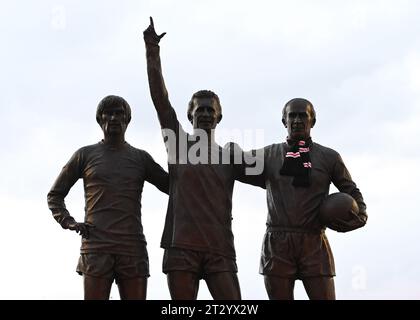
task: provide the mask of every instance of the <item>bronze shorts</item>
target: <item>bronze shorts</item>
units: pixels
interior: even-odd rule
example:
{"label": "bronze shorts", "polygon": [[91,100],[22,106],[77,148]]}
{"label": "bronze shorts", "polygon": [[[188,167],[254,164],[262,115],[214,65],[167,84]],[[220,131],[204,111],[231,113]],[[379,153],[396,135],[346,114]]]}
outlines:
{"label": "bronze shorts", "polygon": [[260,273],[264,275],[269,275],[288,278],[301,279],[310,277],[329,276],[335,276],[335,269],[333,255],[327,238],[324,232],[315,233],[299,232],[277,231],[270,231],[265,233],[263,244],[260,265]]}
{"label": "bronze shorts", "polygon": [[84,274],[95,277],[110,279],[121,280],[140,277],[149,277],[149,264],[147,250],[146,254],[141,256],[132,256],[102,253],[84,253],[80,256],[76,270],[80,275]]}
{"label": "bronze shorts", "polygon": [[226,272],[237,273],[237,267],[235,259],[212,253],[198,251],[187,249],[173,248],[165,249],[163,261],[163,272],[166,274],[172,271],[185,271],[192,272],[198,275],[200,279],[205,279],[208,274],[219,272]]}

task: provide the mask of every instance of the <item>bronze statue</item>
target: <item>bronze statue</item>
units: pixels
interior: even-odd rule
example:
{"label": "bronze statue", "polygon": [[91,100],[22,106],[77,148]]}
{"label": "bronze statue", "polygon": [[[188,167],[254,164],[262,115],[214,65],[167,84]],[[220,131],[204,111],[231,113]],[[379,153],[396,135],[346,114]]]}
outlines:
{"label": "bronze statue", "polygon": [[[149,265],[145,238],[141,221],[141,198],[144,182],[147,181],[163,192],[168,193],[169,183],[168,175],[152,158],[147,152],[133,147],[125,141],[125,131],[131,119],[131,110],[129,105],[123,98],[116,96],[106,96],[97,107],[96,119],[103,131],[104,139],[98,143],[80,148],[74,154],[62,170],[48,194],[48,205],[55,219],[63,228],[75,231],[82,236],[81,253],[76,271],[84,277],[84,299],[108,299],[113,281],[117,283],[121,299],[146,299],[147,281],[149,274]],[[77,222],[67,211],[64,200],[69,191],[79,178],[83,178],[85,197],[85,215],[84,222]]]}
{"label": "bronze statue", "polygon": [[232,194],[235,180],[246,181],[243,163],[235,164],[230,161],[231,153],[229,149],[220,147],[214,140],[214,130],[222,118],[222,110],[218,96],[210,90],[202,90],[195,93],[189,103],[187,114],[195,132],[191,135],[185,132],[179,122],[175,111],[170,103],[162,74],[159,43],[164,34],[156,35],[152,18],[150,18],[150,25],[144,32],[150,93],[167,143],[170,183],[169,203],[161,245],[164,249],[163,272],[167,274],[168,285],[172,299],[196,299],[198,291],[200,279],[204,279],[213,298],[218,299],[240,299],[241,295],[237,274],[236,258],[231,224]]}
{"label": "bronze statue", "polygon": [[367,219],[366,208],[362,195],[350,175],[340,155],[335,151],[312,141],[310,132],[316,121],[316,115],[312,103],[305,99],[298,98],[288,101],[283,109],[282,121],[288,133],[287,142],[271,145],[264,148],[264,173],[257,178],[266,184],[268,210],[267,229],[264,239],[261,257],[260,272],[264,277],[266,290],[270,299],[293,299],[295,279],[301,279],[310,299],[335,299],[335,290],[333,277],[335,273],[334,260],[325,232],[325,227],[319,219],[319,208],[329,192],[329,186],[331,182],[342,192],[349,194],[355,199],[359,207],[360,227],[364,225]]}

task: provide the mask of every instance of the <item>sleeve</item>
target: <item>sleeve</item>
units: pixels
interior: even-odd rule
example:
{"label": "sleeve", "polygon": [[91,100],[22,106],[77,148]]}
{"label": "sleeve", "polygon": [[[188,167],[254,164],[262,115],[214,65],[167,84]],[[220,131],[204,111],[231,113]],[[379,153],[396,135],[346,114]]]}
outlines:
{"label": "sleeve", "polygon": [[363,197],[360,191],[357,187],[345,165],[340,155],[337,153],[337,158],[333,169],[332,178],[332,182],[337,188],[340,192],[344,192],[351,195],[356,201],[359,207],[359,214],[366,223],[367,218],[366,207]]}
{"label": "sleeve", "polygon": [[65,228],[68,223],[75,222],[75,219],[71,216],[66,208],[64,200],[71,188],[82,175],[82,154],[81,150],[77,150],[73,155],[67,163],[62,169],[59,175],[55,181],[52,187],[47,196],[48,206],[52,212],[53,216],[58,223],[64,228]]}
{"label": "sleeve", "polygon": [[144,151],[146,167],[146,176],[145,180],[153,185],[161,191],[169,195],[169,176],[167,172],[157,163],[154,160],[150,154]]}
{"label": "sleeve", "polygon": [[229,149],[230,153],[231,161],[234,165],[235,171],[235,179],[243,183],[252,185],[260,187],[265,189],[264,159],[265,149],[257,149],[245,152],[240,148],[238,144],[231,142],[224,146]]}

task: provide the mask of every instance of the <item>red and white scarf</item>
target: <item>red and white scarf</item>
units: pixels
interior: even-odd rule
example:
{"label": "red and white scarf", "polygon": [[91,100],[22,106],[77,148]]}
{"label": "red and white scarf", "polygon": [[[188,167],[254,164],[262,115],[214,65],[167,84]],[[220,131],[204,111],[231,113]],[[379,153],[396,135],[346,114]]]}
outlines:
{"label": "red and white scarf", "polygon": [[279,174],[289,176],[294,176],[293,182],[292,184],[297,187],[309,187],[311,183],[311,171],[312,165],[310,157],[310,147],[312,144],[311,138],[304,140],[294,141],[296,140],[287,139],[289,146],[291,146],[290,150],[286,153],[282,167]]}

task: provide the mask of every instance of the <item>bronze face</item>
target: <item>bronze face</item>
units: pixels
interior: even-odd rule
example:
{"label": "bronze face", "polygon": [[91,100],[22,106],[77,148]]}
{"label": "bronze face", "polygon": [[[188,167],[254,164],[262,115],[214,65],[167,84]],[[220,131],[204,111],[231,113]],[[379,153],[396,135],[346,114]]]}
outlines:
{"label": "bronze face", "polygon": [[282,120],[284,124],[288,131],[288,136],[290,139],[297,140],[306,139],[310,137],[310,132],[315,123],[315,119],[311,110],[311,106],[307,102],[301,101],[296,101],[289,104],[286,108],[285,116]]}
{"label": "bronze face", "polygon": [[124,135],[127,128],[127,121],[125,111],[122,105],[113,105],[105,108],[102,113],[100,120],[100,124],[105,136],[111,136]]}
{"label": "bronze face", "polygon": [[218,111],[217,104],[216,100],[212,98],[196,98],[193,100],[194,106],[192,112],[191,111],[192,117],[192,122],[194,129],[199,129],[208,130],[215,129],[219,120],[220,115]]}

